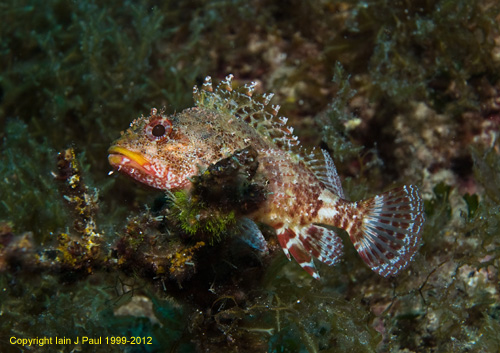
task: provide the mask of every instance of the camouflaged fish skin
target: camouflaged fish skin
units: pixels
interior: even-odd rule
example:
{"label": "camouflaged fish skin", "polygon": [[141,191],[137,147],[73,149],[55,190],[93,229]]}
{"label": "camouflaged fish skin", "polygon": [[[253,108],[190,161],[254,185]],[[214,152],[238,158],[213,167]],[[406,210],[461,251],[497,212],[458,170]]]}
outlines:
{"label": "camouflaged fish skin", "polygon": [[[333,160],[326,151],[318,150],[307,152],[301,147],[286,118],[278,116],[279,106],[270,105],[272,94],[254,95],[254,82],[237,88],[232,87],[231,74],[214,89],[209,76],[201,88],[193,87],[195,107],[168,116],[152,108],[150,116],[135,119],[128,130],[109,148],[109,162],[116,169],[147,185],[164,190],[190,189],[192,178],[202,173],[219,161],[249,147],[256,151],[258,161],[257,176],[266,181],[268,194],[260,207],[248,216],[252,220],[268,224],[276,230],[278,241],[289,259],[294,258],[313,278],[320,278],[314,263],[315,258],[329,265],[339,262],[343,252],[342,241],[332,229],[321,226],[323,224],[345,229],[359,254],[372,270],[383,276],[394,276],[408,266],[419,246],[424,220],[423,203],[416,185],[405,185],[364,201],[352,202],[346,200]],[[251,225],[248,229],[259,230]]]}

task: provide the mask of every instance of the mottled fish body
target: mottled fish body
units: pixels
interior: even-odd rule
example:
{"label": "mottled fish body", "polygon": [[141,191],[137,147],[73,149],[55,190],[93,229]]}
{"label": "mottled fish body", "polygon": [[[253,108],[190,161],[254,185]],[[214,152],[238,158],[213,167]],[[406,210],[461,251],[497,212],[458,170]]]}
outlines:
{"label": "mottled fish body", "polygon": [[[270,105],[271,94],[257,95],[253,92],[255,84],[246,85],[233,90],[231,74],[214,89],[209,76],[201,88],[194,87],[195,107],[167,117],[153,108],[149,117],[141,117],[132,122],[129,129],[109,149],[109,162],[113,167],[150,186],[165,190],[190,189],[192,177],[202,174],[210,166],[250,146],[257,152],[259,165],[256,174],[267,182],[268,196],[258,209],[247,217],[256,221],[268,224],[276,230],[279,243],[289,259],[293,257],[313,278],[320,278],[314,263],[315,258],[329,265],[339,262],[343,252],[342,242],[334,230],[321,226],[323,224],[345,229],[359,254],[372,270],[383,276],[394,276],[408,266],[418,248],[424,219],[423,204],[417,187],[412,185],[403,186],[364,201],[352,202],[346,200],[333,160],[326,151],[305,152],[299,145],[297,137],[293,135],[293,129],[286,124],[286,118],[278,117],[279,106]],[[251,224],[248,228],[259,230]]]}

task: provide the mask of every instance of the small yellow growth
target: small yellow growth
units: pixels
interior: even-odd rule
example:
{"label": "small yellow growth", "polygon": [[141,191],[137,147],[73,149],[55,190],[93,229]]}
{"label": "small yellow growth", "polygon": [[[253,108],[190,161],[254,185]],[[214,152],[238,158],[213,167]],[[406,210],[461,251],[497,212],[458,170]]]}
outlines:
{"label": "small yellow growth", "polygon": [[69,161],[70,163],[70,168],[73,172],[72,176],[68,178],[68,183],[70,187],[70,188],[74,189],[80,186],[80,172],[78,163],[76,159],[76,154],[74,149],[73,148],[69,148],[64,151],[64,160]]}
{"label": "small yellow growth", "polygon": [[61,233],[58,240],[59,244],[57,249],[58,249],[60,253],[57,257],[57,261],[60,262],[74,266],[76,263],[76,258],[70,254],[68,250],[68,246],[71,241],[70,236],[66,233]]}
{"label": "small yellow growth", "polygon": [[169,273],[173,274],[176,272],[181,271],[185,266],[185,265],[190,263],[193,257],[193,253],[198,249],[206,245],[204,241],[200,241],[193,246],[189,248],[185,248],[178,252],[174,254],[171,258],[171,265],[169,269]]}
{"label": "small yellow growth", "polygon": [[94,232],[94,227],[91,228],[93,229],[88,230],[90,226],[87,226],[85,232],[88,237],[87,238],[85,243],[84,241],[84,246],[86,251],[88,254],[92,254],[91,249],[99,246],[101,241],[100,239],[101,235],[98,233]]}
{"label": "small yellow growth", "polygon": [[80,176],[77,174],[76,174],[72,176],[68,179],[68,182],[71,188],[74,189],[79,186],[80,182]]}

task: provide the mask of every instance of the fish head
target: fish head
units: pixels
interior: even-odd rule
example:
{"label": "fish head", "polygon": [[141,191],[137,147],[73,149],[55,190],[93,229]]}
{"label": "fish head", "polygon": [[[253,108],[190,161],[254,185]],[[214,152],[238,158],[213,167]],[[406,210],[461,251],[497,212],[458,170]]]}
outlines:
{"label": "fish head", "polygon": [[112,144],[108,151],[108,160],[113,168],[131,177],[137,181],[154,188],[165,190],[176,190],[189,188],[190,184],[189,178],[197,173],[202,162],[198,156],[200,152],[192,142],[192,138],[186,132],[190,124],[182,121],[179,115],[166,115],[153,108],[149,116],[136,119],[131,123],[129,128]]}
{"label": "fish head", "polygon": [[[214,89],[208,76],[201,88],[194,87],[193,93],[195,107],[186,109],[178,113],[168,116],[154,108],[148,117],[143,116],[133,121],[128,130],[109,147],[108,161],[115,169],[128,175],[137,181],[158,189],[175,190],[191,188],[192,177],[205,172],[209,166],[231,156],[235,153],[250,146],[258,150],[268,147],[276,131],[266,132],[270,121],[277,113],[279,108],[268,104],[273,95],[262,95],[255,99],[252,94],[255,84],[246,85],[237,90],[231,88],[231,74]],[[281,121],[272,126],[280,126],[285,124]],[[257,123],[260,118],[261,126]]]}

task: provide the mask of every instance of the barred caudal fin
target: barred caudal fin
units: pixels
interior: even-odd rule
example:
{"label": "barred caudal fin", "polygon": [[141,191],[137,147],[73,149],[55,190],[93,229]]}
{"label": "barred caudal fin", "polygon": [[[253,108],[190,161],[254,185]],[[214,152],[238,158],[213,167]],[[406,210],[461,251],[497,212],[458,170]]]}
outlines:
{"label": "barred caudal fin", "polygon": [[418,248],[424,221],[423,202],[419,194],[418,187],[411,185],[407,185],[382,194],[360,203],[363,210],[363,217],[361,221],[361,226],[351,229],[350,238],[361,257],[375,272],[384,277],[396,275],[409,264]]}
{"label": "barred caudal fin", "polygon": [[323,227],[312,225],[302,227],[282,228],[277,230],[277,235],[280,245],[290,261],[290,253],[303,269],[316,279],[320,278],[318,273],[314,264],[314,257],[328,265],[333,265],[339,261],[343,251],[343,246],[340,238],[335,234],[333,230],[327,229]]}

